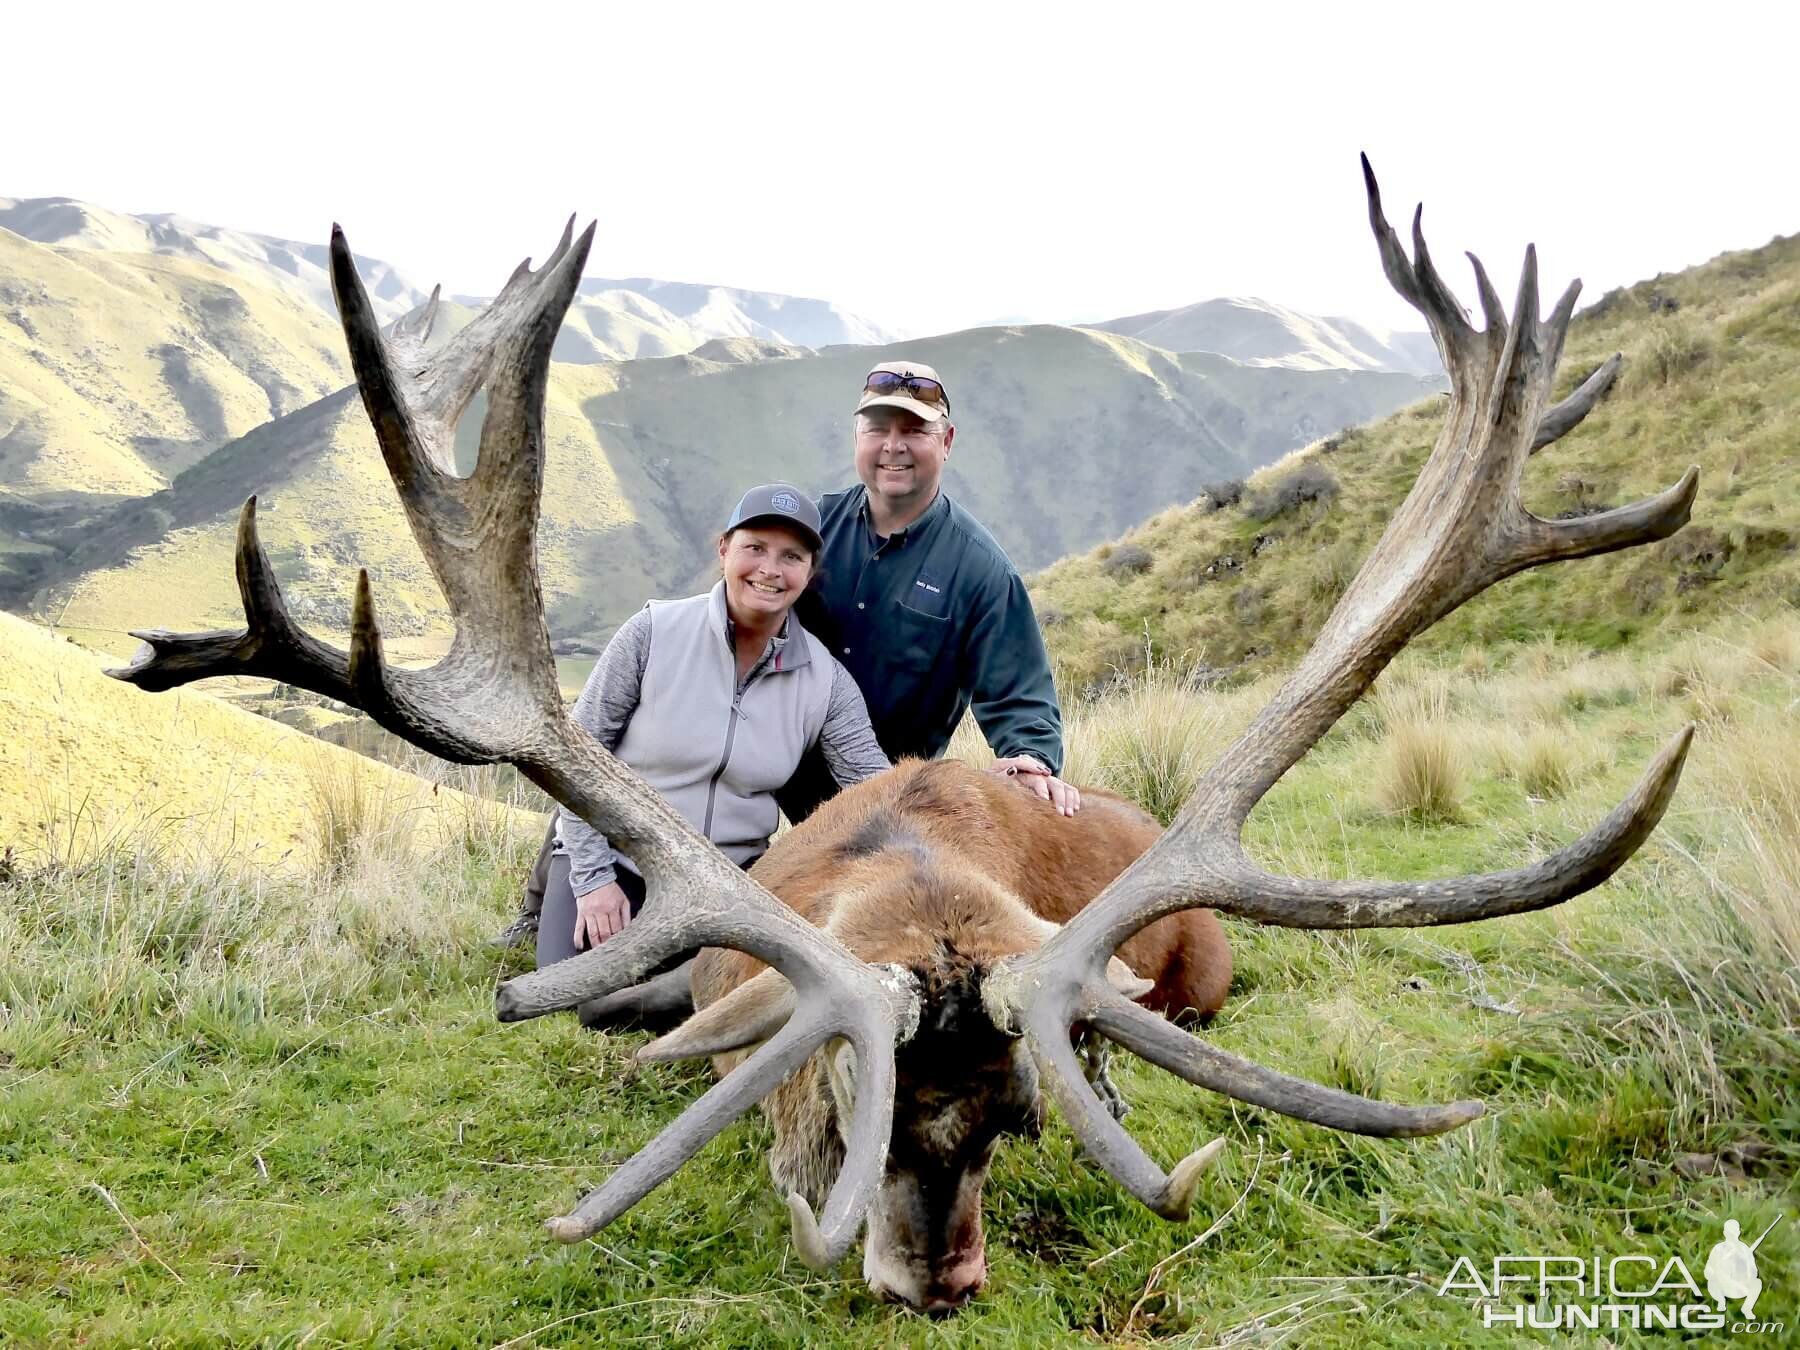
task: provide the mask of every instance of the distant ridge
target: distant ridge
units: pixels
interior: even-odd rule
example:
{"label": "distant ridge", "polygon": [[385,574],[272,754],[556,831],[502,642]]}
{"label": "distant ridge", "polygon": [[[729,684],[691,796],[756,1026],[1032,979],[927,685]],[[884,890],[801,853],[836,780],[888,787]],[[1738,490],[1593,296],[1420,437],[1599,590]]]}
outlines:
{"label": "distant ridge", "polygon": [[[556,359],[579,363],[681,355],[715,339],[751,338],[785,347],[885,344],[901,335],[823,300],[723,286],[639,278],[585,278],[557,345]],[[203,223],[175,213],[129,214],[68,197],[0,198],[0,227],[38,244],[95,253],[156,254],[204,262],[236,277],[300,298],[335,320],[323,221],[320,242],[308,243]],[[413,311],[428,301],[430,287],[417,285],[391,263],[358,254],[358,270],[384,323]],[[471,309],[485,305],[490,297],[457,294],[453,300]]]}
{"label": "distant ridge", "polygon": [[1125,335],[1172,352],[1212,351],[1251,365],[1305,369],[1382,370],[1434,377],[1441,375],[1441,366],[1429,333],[1378,329],[1350,319],[1312,316],[1256,297],[1225,297],[1180,307],[1111,319],[1082,326]]}
{"label": "distant ridge", "polygon": [[[307,243],[201,223],[173,213],[130,215],[67,197],[21,199],[0,198],[0,227],[37,243],[94,252],[161,254],[202,261],[240,278],[299,297],[335,318],[328,268],[328,246],[325,242]],[[357,255],[357,266],[377,312],[384,321],[396,318],[426,301],[429,290],[417,287],[385,261]],[[328,222],[321,220],[321,241],[326,237]]]}
{"label": "distant ridge", "polygon": [[[818,348],[837,345],[884,345],[899,337],[871,321],[843,310],[827,301],[721,286],[643,278],[611,279],[590,277],[583,279],[557,342],[556,359],[579,363],[649,358],[687,354],[715,340],[746,339],[778,348]],[[475,309],[487,303],[486,297],[457,295],[455,302]]]}

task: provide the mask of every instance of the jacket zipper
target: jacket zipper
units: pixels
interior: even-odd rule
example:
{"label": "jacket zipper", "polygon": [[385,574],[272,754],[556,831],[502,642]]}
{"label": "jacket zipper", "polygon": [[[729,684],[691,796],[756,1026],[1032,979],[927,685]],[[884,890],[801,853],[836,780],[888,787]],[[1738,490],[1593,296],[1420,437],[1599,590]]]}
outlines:
{"label": "jacket zipper", "polygon": [[743,717],[741,702],[749,687],[761,677],[767,665],[767,655],[736,690],[729,710],[725,741],[721,759],[709,781],[707,800],[702,832],[710,841],[717,787],[728,764],[735,740],[735,733],[739,719]]}

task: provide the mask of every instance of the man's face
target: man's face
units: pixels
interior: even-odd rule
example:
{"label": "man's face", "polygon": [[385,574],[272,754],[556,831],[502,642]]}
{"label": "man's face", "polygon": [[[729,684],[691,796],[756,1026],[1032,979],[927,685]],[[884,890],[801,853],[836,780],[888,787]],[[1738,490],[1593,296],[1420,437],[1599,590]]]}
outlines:
{"label": "man's face", "polygon": [[930,429],[921,418],[901,408],[875,408],[856,416],[854,457],[858,476],[873,497],[879,498],[897,512],[929,504],[937,492],[942,469],[950,454],[955,429],[939,421],[938,430]]}

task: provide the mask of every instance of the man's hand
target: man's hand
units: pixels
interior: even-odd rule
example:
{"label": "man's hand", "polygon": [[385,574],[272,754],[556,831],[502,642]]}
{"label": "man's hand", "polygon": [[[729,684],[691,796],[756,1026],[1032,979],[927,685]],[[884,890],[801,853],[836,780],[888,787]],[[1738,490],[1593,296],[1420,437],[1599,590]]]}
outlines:
{"label": "man's hand", "polygon": [[995,760],[989,771],[1010,778],[1022,787],[1051,802],[1060,815],[1071,816],[1079,811],[1081,803],[1079,789],[1055,777],[1043,763],[1028,755]]}
{"label": "man's hand", "polygon": [[577,912],[572,938],[577,949],[592,949],[622,930],[632,919],[629,899],[616,881],[576,897]]}

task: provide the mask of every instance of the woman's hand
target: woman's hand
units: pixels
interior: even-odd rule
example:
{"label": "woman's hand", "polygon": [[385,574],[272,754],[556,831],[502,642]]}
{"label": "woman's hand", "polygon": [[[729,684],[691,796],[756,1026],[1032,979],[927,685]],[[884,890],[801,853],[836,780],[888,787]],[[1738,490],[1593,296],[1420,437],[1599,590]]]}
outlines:
{"label": "woman's hand", "polygon": [[575,897],[577,910],[572,939],[577,949],[592,949],[619,932],[630,922],[632,916],[628,897],[616,881]]}

